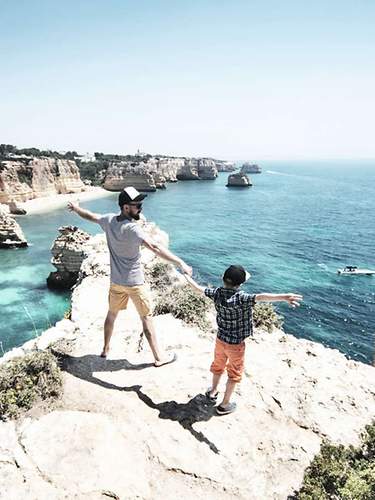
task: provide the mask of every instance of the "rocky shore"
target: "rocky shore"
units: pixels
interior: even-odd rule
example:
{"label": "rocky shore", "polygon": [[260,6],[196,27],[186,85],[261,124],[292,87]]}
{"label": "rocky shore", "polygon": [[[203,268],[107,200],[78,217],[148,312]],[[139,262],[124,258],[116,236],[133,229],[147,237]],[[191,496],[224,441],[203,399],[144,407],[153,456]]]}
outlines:
{"label": "rocky shore", "polygon": [[[278,329],[271,334],[259,330],[249,341],[244,381],[237,390],[239,410],[231,416],[217,417],[203,395],[210,382],[209,366],[211,361],[214,337],[167,314],[155,318],[161,345],[178,353],[178,363],[157,369],[153,367],[151,353],[140,345],[140,323],[133,305],[128,311],[120,313],[109,358],[105,361],[98,356],[102,345],[102,329],[107,306],[109,260],[104,235],[97,235],[87,242],[78,285],[73,291],[71,317],[61,321],[38,338],[4,355],[2,362],[34,349],[45,349],[51,342],[60,354],[64,377],[64,395],[52,406],[41,405],[17,421],[0,422],[0,498],[83,499],[125,498],[130,499],[174,499],[178,496],[192,498],[285,500],[300,486],[305,469],[319,449],[323,439],[346,445],[359,443],[359,434],[375,415],[375,368],[346,359],[340,352],[310,341],[298,339]],[[152,224],[144,223],[146,230],[166,244],[169,237]],[[148,269],[156,263],[152,253],[143,249],[143,262]]]}

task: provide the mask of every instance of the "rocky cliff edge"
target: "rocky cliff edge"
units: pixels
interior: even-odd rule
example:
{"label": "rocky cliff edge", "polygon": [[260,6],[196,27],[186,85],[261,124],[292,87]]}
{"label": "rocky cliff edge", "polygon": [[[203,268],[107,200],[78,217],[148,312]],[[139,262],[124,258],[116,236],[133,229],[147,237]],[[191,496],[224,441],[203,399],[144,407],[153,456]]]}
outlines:
{"label": "rocky cliff edge", "polygon": [[[279,330],[269,334],[259,330],[248,343],[245,377],[237,391],[238,411],[230,416],[218,417],[203,395],[210,382],[209,366],[212,358],[214,337],[183,323],[170,315],[156,317],[155,321],[160,342],[165,349],[173,349],[179,355],[176,364],[154,369],[148,347],[140,348],[140,323],[133,307],[118,316],[109,359],[103,360],[98,356],[102,346],[102,328],[107,306],[108,272],[108,255],[103,235],[91,239],[87,245],[80,283],[73,292],[71,320],[65,319],[20,350],[9,353],[6,359],[31,349],[41,349],[63,337],[70,347],[63,353],[64,395],[52,408],[36,408],[19,421],[0,422],[0,498],[65,499],[175,499],[179,497],[202,499],[286,499],[301,483],[305,469],[319,449],[323,438],[347,445],[359,443],[359,434],[375,414],[375,368],[346,359],[340,352],[310,341],[298,339]],[[165,242],[167,237],[151,224],[148,230]],[[144,249],[143,258],[146,265],[152,265],[153,255]]]}

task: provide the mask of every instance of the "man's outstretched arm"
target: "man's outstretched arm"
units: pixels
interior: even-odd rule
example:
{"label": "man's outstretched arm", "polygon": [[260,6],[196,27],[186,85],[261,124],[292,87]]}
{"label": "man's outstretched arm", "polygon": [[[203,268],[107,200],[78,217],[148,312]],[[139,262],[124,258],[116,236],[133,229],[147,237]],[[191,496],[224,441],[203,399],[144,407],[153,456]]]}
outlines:
{"label": "man's outstretched arm", "polygon": [[189,285],[197,292],[201,294],[204,294],[205,292],[205,287],[204,287],[200,285],[192,278],[186,274],[184,274],[184,276]]}
{"label": "man's outstretched arm", "polygon": [[67,206],[68,210],[76,213],[81,217],[92,222],[99,223],[99,218],[100,220],[101,216],[102,215],[94,213],[88,210],[81,208],[78,204],[78,203],[69,202]]}
{"label": "man's outstretched arm", "polygon": [[158,256],[174,264],[182,270],[182,271],[190,276],[192,275],[192,268],[188,265],[181,259],[175,255],[166,248],[149,238],[143,238],[143,244],[150,250]]}

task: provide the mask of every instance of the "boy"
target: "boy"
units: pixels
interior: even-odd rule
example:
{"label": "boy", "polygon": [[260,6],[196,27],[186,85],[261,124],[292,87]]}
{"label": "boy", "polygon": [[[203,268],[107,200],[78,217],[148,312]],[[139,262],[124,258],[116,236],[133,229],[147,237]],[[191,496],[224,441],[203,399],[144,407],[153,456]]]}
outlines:
{"label": "boy", "polygon": [[214,357],[210,370],[213,374],[212,386],[207,390],[206,395],[210,401],[216,402],[218,395],[218,385],[225,368],[227,369],[228,377],[225,393],[222,402],[217,406],[216,411],[220,416],[234,412],[236,408],[236,403],[230,400],[237,383],[241,381],[244,368],[245,346],[245,339],[252,335],[252,309],[256,302],[266,302],[287,301],[292,307],[299,306],[303,295],[293,294],[261,294],[251,295],[240,290],[241,284],[248,280],[250,276],[241,265],[231,265],[225,272],[223,276],[223,287],[215,288],[206,288],[199,285],[189,276],[185,274],[185,278],[193,289],[204,294],[214,301],[217,314],[217,321],[218,329]]}

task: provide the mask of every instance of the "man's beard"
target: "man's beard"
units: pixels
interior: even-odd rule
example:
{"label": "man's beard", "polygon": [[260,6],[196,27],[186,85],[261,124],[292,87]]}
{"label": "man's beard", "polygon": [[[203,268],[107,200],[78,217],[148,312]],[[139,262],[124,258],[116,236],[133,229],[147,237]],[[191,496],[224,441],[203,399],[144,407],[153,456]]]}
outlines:
{"label": "man's beard", "polygon": [[136,213],[138,214],[133,214],[131,213],[129,214],[132,219],[136,220],[140,220],[140,212]]}

